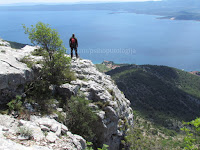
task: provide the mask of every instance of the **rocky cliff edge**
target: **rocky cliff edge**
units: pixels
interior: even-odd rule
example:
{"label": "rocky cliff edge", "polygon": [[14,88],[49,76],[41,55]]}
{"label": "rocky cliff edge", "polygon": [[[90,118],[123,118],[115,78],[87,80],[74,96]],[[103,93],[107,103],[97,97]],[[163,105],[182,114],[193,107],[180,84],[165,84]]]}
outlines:
{"label": "rocky cliff edge", "polygon": [[[85,95],[86,99],[91,100],[90,106],[95,110],[100,110],[97,114],[99,118],[97,122],[93,123],[96,127],[96,142],[100,144],[105,144],[109,145],[109,150],[115,150],[120,149],[120,144],[127,130],[128,126],[133,126],[133,115],[132,110],[130,106],[130,102],[118,88],[115,84],[111,77],[102,73],[97,70],[95,66],[90,60],[80,59],[72,59],[71,64],[71,70],[74,71],[77,78],[76,80],[69,83],[64,84],[57,88],[63,95],[77,95],[78,91]],[[25,64],[18,61],[28,55],[31,55],[31,52],[37,47],[26,46],[22,49],[12,49],[8,43],[2,40],[0,40],[0,85],[0,105],[8,102],[15,96],[23,93],[24,88],[25,84],[33,79],[34,75],[33,70],[27,67]],[[13,121],[17,122],[17,126],[30,124],[28,125],[33,126],[39,131],[47,130],[47,136],[53,136],[55,140],[53,142],[55,147],[47,147],[44,143],[43,145],[35,143],[37,145],[35,148],[37,149],[41,149],[41,147],[36,147],[39,146],[43,146],[42,149],[48,148],[53,149],[60,149],[55,146],[59,141],[58,136],[55,132],[51,131],[52,126],[47,125],[39,123],[33,119],[28,122],[21,120]],[[62,131],[62,126],[66,129],[66,133],[73,137],[69,139],[63,139],[63,141],[68,141],[72,143],[70,149],[84,149],[85,145],[85,142],[83,138],[77,135],[73,135],[71,132],[67,131],[67,127],[65,127],[54,120],[53,119],[54,124],[59,124],[58,126],[59,131]],[[5,130],[12,128],[10,126],[0,125],[0,138],[6,143],[10,142],[11,145],[18,146],[20,145],[11,143],[12,142],[17,142],[14,140],[10,140],[6,135]],[[2,117],[13,119],[12,117],[3,115]],[[41,59],[34,56],[29,56],[35,59]],[[45,136],[43,141],[49,142]],[[103,104],[103,107],[100,107],[99,104]],[[77,141],[75,145],[73,141]],[[16,133],[11,132],[12,135]],[[52,120],[48,121],[52,123]],[[6,145],[10,145],[8,144],[3,144]],[[27,146],[30,148],[30,145]],[[59,132],[60,134],[63,132]]]}

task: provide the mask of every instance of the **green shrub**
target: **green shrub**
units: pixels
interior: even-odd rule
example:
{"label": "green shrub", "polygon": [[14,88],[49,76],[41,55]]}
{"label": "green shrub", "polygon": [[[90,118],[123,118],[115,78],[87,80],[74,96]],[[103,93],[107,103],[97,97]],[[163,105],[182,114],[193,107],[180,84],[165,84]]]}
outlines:
{"label": "green shrub", "polygon": [[[92,146],[93,146],[93,143],[91,142],[87,142],[87,145],[86,150],[94,150]],[[99,150],[108,150],[108,148],[109,146],[105,144],[104,143],[102,148],[96,148]]]}
{"label": "green shrub", "polygon": [[9,108],[10,113],[11,112],[14,111],[18,111],[18,112],[22,111],[23,108],[22,103],[23,105],[22,98],[22,97],[18,95],[17,94],[16,98],[11,101],[7,104]]}
{"label": "green shrub", "polygon": [[42,48],[37,48],[39,49],[35,49],[31,54],[34,56],[43,56],[44,54],[44,49]]}
{"label": "green shrub", "polygon": [[27,56],[23,57],[21,60],[20,58],[20,62],[25,63],[26,64],[28,68],[32,68],[32,67],[34,63],[29,56]]}
{"label": "green shrub", "polygon": [[69,101],[68,103],[68,107],[66,124],[73,133],[78,134],[82,136],[86,139],[90,141],[92,140],[95,135],[94,130],[94,122],[97,120],[97,116],[88,105],[89,103],[89,101],[81,97],[72,97]]}
{"label": "green shrub", "polygon": [[[52,85],[58,85],[58,86],[64,83],[67,83],[75,79],[74,73],[70,71],[70,63],[71,59],[70,58],[66,56],[66,49],[63,45],[62,41],[59,37],[58,32],[53,29],[52,30],[48,24],[43,24],[41,21],[34,26],[32,24],[31,28],[28,28],[24,26],[25,32],[25,33],[29,35],[29,38],[34,45],[38,45],[41,48],[34,50],[33,55],[42,56],[43,59],[39,62],[42,66],[34,81],[26,86],[25,94],[26,92],[27,98],[26,96],[27,101],[33,101],[31,102],[36,108],[36,109],[44,114],[46,113],[48,114],[53,112],[52,104],[54,104],[55,98],[55,97],[49,87]],[[33,65],[30,63],[28,58],[23,58],[22,62],[28,63],[28,67],[29,66]]]}
{"label": "green shrub", "polygon": [[70,81],[75,80],[75,76],[74,75],[72,71],[71,73],[69,66],[70,62],[70,58],[67,58],[62,51],[58,51],[52,56],[54,57],[53,60],[49,61],[44,61],[42,70],[41,71],[42,78],[47,81],[51,84],[58,85],[60,85],[64,83],[69,83]]}
{"label": "green shrub", "polygon": [[57,111],[55,112],[58,116],[58,121],[61,123],[65,123],[66,117],[60,112]]}
{"label": "green shrub", "polygon": [[98,102],[93,103],[98,106],[100,109],[104,109],[106,107],[110,105],[109,101],[105,102],[98,101]]}
{"label": "green shrub", "polygon": [[105,144],[104,143],[102,148],[98,148],[98,150],[108,150],[108,148],[109,146]]}
{"label": "green shrub", "polygon": [[49,83],[47,81],[43,80],[37,80],[33,83],[27,84],[25,90],[26,88],[27,93],[26,94],[27,96],[25,101],[33,105],[37,111],[45,115],[46,114],[50,114],[54,111],[52,107],[53,104],[55,104],[55,99],[53,95],[52,96],[52,92],[49,88]]}
{"label": "green shrub", "polygon": [[72,71],[71,73],[69,68],[70,62],[71,59],[65,55],[66,53],[66,49],[63,45],[63,41],[61,40],[57,31],[50,28],[50,26],[41,22],[38,22],[35,26],[35,28],[32,24],[31,28],[28,28],[24,26],[25,32],[25,33],[29,35],[29,38],[34,45],[39,45],[41,49],[37,50],[37,56],[38,54],[39,56],[38,51],[41,52],[41,56],[43,56],[43,60],[42,64],[43,66],[41,72],[41,80],[45,80],[49,82],[50,84],[59,85],[64,83],[69,82],[74,79],[74,77]]}
{"label": "green shrub", "polygon": [[158,133],[159,132],[155,129],[154,129],[150,132],[154,135],[157,135]]}
{"label": "green shrub", "polygon": [[88,142],[88,140],[86,144],[87,144],[86,150],[94,150],[92,146],[93,146],[93,143],[92,142]]}
{"label": "green shrub", "polygon": [[184,138],[184,142],[185,146],[184,149],[194,150],[198,150],[200,147],[200,118],[198,118],[190,122],[185,122],[184,124],[188,126],[186,127],[182,127],[184,128],[180,129],[186,133],[186,136]]}
{"label": "green shrub", "polygon": [[18,130],[18,132],[21,136],[25,137],[29,137],[29,140],[31,138],[33,133],[31,132],[33,131],[28,128],[24,127],[20,127]]}
{"label": "green shrub", "polygon": [[[6,51],[5,50],[1,50],[2,53],[6,53]],[[1,45],[0,44],[0,46],[1,46]]]}

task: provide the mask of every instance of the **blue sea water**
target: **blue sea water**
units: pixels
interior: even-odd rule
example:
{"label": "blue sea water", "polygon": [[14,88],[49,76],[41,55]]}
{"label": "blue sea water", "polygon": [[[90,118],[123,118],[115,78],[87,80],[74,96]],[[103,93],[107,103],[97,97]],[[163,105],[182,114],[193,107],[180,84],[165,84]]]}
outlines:
{"label": "blue sea water", "polygon": [[68,49],[68,54],[70,51],[68,43],[69,39],[74,32],[79,41],[79,48],[78,48],[80,56],[85,59],[90,59],[95,63],[100,63],[105,60],[109,60],[118,63],[143,64],[165,65],[189,71],[200,70],[200,22],[194,21],[163,20],[155,19],[159,16],[146,15],[130,13],[112,13],[108,11],[100,11],[91,10],[87,11],[0,11],[0,37],[6,40],[29,44],[30,42],[27,35],[24,34],[22,24],[24,24],[28,27],[35,24],[39,21],[50,24],[52,28],[56,29],[59,33],[65,45]]}

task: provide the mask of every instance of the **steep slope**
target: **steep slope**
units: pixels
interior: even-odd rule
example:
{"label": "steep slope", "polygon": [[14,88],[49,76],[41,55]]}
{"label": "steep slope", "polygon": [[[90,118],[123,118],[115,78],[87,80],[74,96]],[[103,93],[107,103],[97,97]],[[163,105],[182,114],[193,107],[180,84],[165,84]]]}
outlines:
{"label": "steep slope", "polygon": [[144,116],[157,124],[170,128],[176,127],[176,121],[188,121],[194,119],[200,115],[200,78],[187,72],[183,71],[177,69],[164,66],[158,66],[144,65],[142,66],[130,65],[124,67],[118,68],[107,73],[107,74],[112,76],[121,91],[123,91],[127,98],[131,100],[133,108],[139,112]]}
{"label": "steep slope", "polygon": [[97,108],[102,110],[98,112],[99,119],[100,120],[93,124],[96,126],[96,131],[95,131],[97,139],[96,142],[100,145],[105,144],[109,145],[109,150],[115,150],[119,149],[121,140],[122,140],[125,134],[127,124],[133,127],[133,115],[132,110],[130,106],[130,102],[118,88],[115,84],[111,77],[102,73],[98,71],[93,63],[89,60],[73,59],[71,63],[71,69],[75,72],[78,79],[76,81],[72,81],[70,84],[74,86],[78,86],[78,89],[85,95],[88,100],[92,100],[92,107]]}

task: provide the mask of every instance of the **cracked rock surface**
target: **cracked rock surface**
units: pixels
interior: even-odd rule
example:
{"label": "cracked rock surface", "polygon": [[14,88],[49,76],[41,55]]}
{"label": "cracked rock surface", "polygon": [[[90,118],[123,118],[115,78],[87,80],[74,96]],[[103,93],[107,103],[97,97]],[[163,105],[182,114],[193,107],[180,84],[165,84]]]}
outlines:
{"label": "cracked rock surface", "polygon": [[23,92],[23,88],[25,84],[33,79],[33,73],[31,69],[27,67],[27,65],[18,61],[21,59],[25,56],[29,55],[31,51],[32,51],[36,48],[35,47],[27,46],[22,49],[17,49],[19,50],[13,49],[7,45],[8,46],[0,46],[0,104],[2,104],[6,103],[11,99],[20,94]]}
{"label": "cracked rock surface", "polygon": [[111,77],[105,74],[98,71],[95,66],[90,60],[78,59],[72,59],[71,66],[71,70],[74,71],[76,76],[77,76],[77,80],[70,83],[72,87],[78,91],[77,88],[85,95],[86,99],[90,100],[93,102],[89,105],[93,108],[99,110],[97,114],[99,116],[99,120],[93,125],[97,127],[95,132],[97,137],[96,143],[100,145],[105,144],[109,145],[109,150],[117,150],[120,148],[120,144],[123,137],[126,132],[127,125],[133,126],[133,116],[132,109],[130,106],[130,102],[118,88],[117,86],[111,78]]}
{"label": "cracked rock surface", "polygon": [[[65,149],[70,150],[81,150],[85,149],[86,145],[86,142],[81,136],[73,134],[69,131],[67,127],[53,119],[46,117],[31,116],[30,121],[18,120],[11,117],[7,115],[0,115],[0,150],[12,150],[10,149],[17,150],[61,150]],[[27,129],[32,132],[32,138],[30,139],[23,136],[19,135],[19,128],[23,128],[22,127]],[[44,131],[44,127],[48,129]]]}

